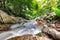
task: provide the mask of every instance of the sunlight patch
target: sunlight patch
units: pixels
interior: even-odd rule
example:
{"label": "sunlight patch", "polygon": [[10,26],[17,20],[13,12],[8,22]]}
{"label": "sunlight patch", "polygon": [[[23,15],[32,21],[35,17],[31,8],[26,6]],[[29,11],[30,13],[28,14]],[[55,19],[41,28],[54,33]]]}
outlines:
{"label": "sunlight patch", "polygon": [[43,0],[36,0],[37,2],[41,2]]}

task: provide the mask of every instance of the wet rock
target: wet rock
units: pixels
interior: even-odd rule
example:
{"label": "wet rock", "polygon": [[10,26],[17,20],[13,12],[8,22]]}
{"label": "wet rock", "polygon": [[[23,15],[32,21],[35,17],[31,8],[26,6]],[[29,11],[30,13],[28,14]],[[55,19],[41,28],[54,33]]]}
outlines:
{"label": "wet rock", "polygon": [[3,23],[13,22],[13,21],[9,15],[1,10],[0,11],[0,16]]}
{"label": "wet rock", "polygon": [[40,37],[40,40],[53,40],[46,37]]}
{"label": "wet rock", "polygon": [[60,28],[60,20],[57,20],[55,24],[56,24],[56,27]]}
{"label": "wet rock", "polygon": [[17,23],[23,21],[24,21],[26,20],[20,17],[16,17],[8,15],[7,13],[1,10],[0,11],[0,22],[3,23]]}
{"label": "wet rock", "polygon": [[49,26],[47,27],[56,28],[55,24],[49,24]]}
{"label": "wet rock", "polygon": [[27,21],[27,20],[21,17],[18,17],[10,16],[15,22],[16,23],[20,23],[26,21]]}
{"label": "wet rock", "polygon": [[1,23],[0,27],[0,31],[6,31],[10,29],[10,25],[3,24],[3,26]]}
{"label": "wet rock", "polygon": [[41,36],[45,37],[48,37],[46,34],[41,32],[42,33],[37,33],[36,36],[38,36],[43,37]]}
{"label": "wet rock", "polygon": [[7,40],[53,40],[46,37],[43,37],[35,36],[29,34],[21,36],[13,37]]}
{"label": "wet rock", "polygon": [[46,20],[45,20],[42,18],[38,17],[35,19],[37,23],[37,27],[41,28],[42,30],[43,28],[47,23]]}
{"label": "wet rock", "polygon": [[57,20],[54,20],[49,23],[49,27],[53,28],[59,31],[60,29],[60,23],[59,19],[55,19]]}
{"label": "wet rock", "polygon": [[56,31],[58,30],[52,29],[49,28],[48,33],[49,34],[55,39],[60,39],[60,32]]}
{"label": "wet rock", "polygon": [[50,13],[46,16],[43,18],[47,19],[51,17],[55,18],[54,17],[57,15],[53,12],[51,13]]}
{"label": "wet rock", "polygon": [[[52,28],[45,28],[43,30],[44,33],[50,34],[48,35],[49,37],[51,36],[52,37],[52,39],[57,39],[57,40],[60,40],[60,32],[55,29]],[[49,36],[49,35],[51,35]]]}

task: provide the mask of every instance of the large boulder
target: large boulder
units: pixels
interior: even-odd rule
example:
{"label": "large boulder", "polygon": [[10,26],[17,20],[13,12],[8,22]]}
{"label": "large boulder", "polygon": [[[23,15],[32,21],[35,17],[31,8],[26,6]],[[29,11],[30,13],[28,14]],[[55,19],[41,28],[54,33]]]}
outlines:
{"label": "large boulder", "polygon": [[0,11],[0,22],[3,23],[16,23],[26,20],[20,17],[16,17],[8,15],[7,13],[1,10]]}
{"label": "large boulder", "polygon": [[[24,18],[12,16],[11,15],[7,15],[9,14],[1,10],[0,11],[0,31],[4,31],[9,30],[10,26],[14,24],[19,23],[27,20],[24,19]],[[8,25],[9,25],[9,26],[8,27]]]}
{"label": "large boulder", "polygon": [[26,34],[28,35],[19,36],[13,37],[7,40],[51,40],[53,39],[48,39],[50,38],[44,37],[34,36],[30,34]]}

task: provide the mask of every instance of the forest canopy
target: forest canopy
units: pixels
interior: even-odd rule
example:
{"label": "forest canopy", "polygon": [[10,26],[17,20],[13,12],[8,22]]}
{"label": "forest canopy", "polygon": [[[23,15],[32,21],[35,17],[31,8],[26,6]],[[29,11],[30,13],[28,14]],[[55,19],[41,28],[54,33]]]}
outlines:
{"label": "forest canopy", "polygon": [[[0,0],[0,9],[5,11],[9,13],[10,15],[13,14],[13,15],[22,17],[27,19],[31,19],[36,18],[36,17],[45,15],[51,12],[55,12],[57,8],[58,9],[60,9],[60,0]],[[55,9],[54,9],[54,8],[55,8]]]}

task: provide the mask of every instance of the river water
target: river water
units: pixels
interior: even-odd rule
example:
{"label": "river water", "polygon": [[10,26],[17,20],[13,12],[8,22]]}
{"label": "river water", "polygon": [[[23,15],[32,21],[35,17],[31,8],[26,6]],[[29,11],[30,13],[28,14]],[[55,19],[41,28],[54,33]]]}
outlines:
{"label": "river water", "polygon": [[0,40],[6,40],[12,37],[25,35],[26,34],[33,34],[34,35],[41,32],[41,29],[37,27],[37,22],[33,20],[28,20],[30,21],[19,23],[21,24],[15,24],[10,27],[11,29],[11,30],[3,32],[1,32],[0,36]]}

